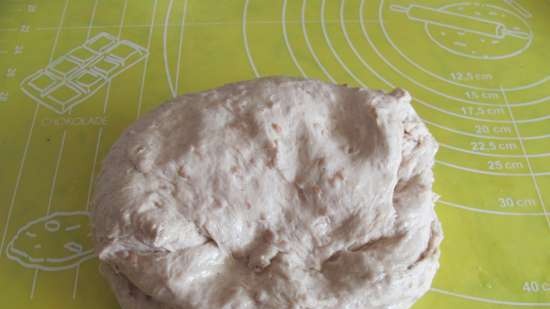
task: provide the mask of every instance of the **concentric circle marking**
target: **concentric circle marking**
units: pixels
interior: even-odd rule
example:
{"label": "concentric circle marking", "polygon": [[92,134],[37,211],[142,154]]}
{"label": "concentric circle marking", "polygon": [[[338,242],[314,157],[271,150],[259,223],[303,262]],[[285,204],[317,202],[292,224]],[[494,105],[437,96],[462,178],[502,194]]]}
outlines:
{"label": "concentric circle marking", "polygon": [[332,76],[322,64],[313,48],[313,47],[309,39],[309,37],[305,21],[305,13],[307,4],[307,0],[303,0],[302,2],[301,17],[301,25],[304,38],[308,50],[314,59],[314,60],[323,73],[332,83],[336,83],[336,81]]}
{"label": "concentric circle marking", "polygon": [[486,214],[504,216],[543,216],[550,215],[550,213],[542,212],[515,212],[497,211],[478,208],[476,207],[468,206],[439,199],[436,203],[446,206],[473,212]]}
{"label": "concentric circle marking", "polygon": [[532,307],[550,307],[550,302],[527,302],[507,301],[490,298],[479,297],[460,293],[453,292],[437,288],[431,288],[430,291],[440,294],[464,299],[472,301],[509,306]]}
{"label": "concentric circle marking", "polygon": [[292,47],[289,41],[287,32],[286,23],[286,16],[287,0],[283,0],[282,9],[281,22],[283,34],[284,41],[288,52],[289,52],[292,61],[299,71],[303,77],[308,77],[302,67],[299,63],[295,55]]}
{"label": "concentric circle marking", "polygon": [[508,154],[490,153],[478,151],[473,151],[454,146],[439,142],[439,145],[445,148],[451,149],[451,150],[463,153],[479,156],[489,157],[508,158],[536,158],[550,156],[550,153],[546,153],[528,154],[525,155],[521,154]]}
{"label": "concentric circle marking", "polygon": [[502,176],[527,177],[542,176],[546,176],[550,175],[550,171],[546,172],[532,172],[534,173],[526,172],[511,173],[501,172],[497,172],[481,170],[473,168],[466,167],[456,164],[451,163],[441,160],[435,160],[436,163],[449,167],[477,174],[486,175],[498,176]]}
{"label": "concentric circle marking", "polygon": [[322,0],[321,7],[321,26],[324,38],[329,47],[330,50],[340,65],[357,83],[363,87],[367,88],[367,87],[363,82],[363,81],[356,76],[342,60],[334,48],[333,44],[328,35],[325,22],[325,16],[326,0]]}
{"label": "concentric circle marking", "polygon": [[242,19],[242,31],[244,47],[248,62],[253,72],[255,77],[260,77],[261,75],[258,70],[254,62],[249,46],[248,42],[247,25],[247,20],[248,8],[250,0],[245,0],[243,8]]}
{"label": "concentric circle marking", "polygon": [[[451,132],[461,135],[466,136],[485,139],[500,140],[509,140],[516,141],[520,139],[516,136],[508,137],[489,135],[484,135],[472,133],[464,131],[451,128],[423,118],[422,117],[422,121],[429,125]],[[550,134],[543,134],[545,135],[527,136],[522,136],[521,139],[524,140],[533,140],[550,138]]]}

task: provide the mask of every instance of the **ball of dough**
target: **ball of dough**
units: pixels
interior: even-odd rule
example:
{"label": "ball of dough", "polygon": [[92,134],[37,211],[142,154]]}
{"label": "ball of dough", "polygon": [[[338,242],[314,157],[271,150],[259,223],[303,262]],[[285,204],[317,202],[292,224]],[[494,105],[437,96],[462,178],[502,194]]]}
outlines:
{"label": "ball of dough", "polygon": [[242,82],[200,93],[184,95],[162,105],[132,125],[115,144],[106,158],[95,191],[92,212],[96,248],[104,272],[123,308],[176,308],[180,309],[255,308],[261,309],[408,308],[428,290],[438,265],[441,228],[434,210],[433,175],[431,171],[437,144],[412,108],[409,93],[399,89],[387,94],[373,90],[335,85],[313,80],[276,77]]}

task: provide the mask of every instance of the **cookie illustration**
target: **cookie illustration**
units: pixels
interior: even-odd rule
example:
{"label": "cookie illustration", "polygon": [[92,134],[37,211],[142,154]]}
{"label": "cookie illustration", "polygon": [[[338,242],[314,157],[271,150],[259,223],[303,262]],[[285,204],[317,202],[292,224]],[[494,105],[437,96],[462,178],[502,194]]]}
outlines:
{"label": "cookie illustration", "polygon": [[7,247],[6,253],[9,258],[28,268],[52,271],[71,268],[88,259],[94,257],[90,236],[91,232],[88,212],[80,212],[57,212],[31,221],[20,228],[10,242]]}

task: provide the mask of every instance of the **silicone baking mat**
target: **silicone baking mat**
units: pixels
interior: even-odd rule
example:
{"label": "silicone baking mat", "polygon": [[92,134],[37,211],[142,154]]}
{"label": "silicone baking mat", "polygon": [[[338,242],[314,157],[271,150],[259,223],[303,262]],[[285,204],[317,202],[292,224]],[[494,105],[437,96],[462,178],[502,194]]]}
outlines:
{"label": "silicone baking mat", "polygon": [[415,97],[413,104],[441,145],[435,168],[435,190],[441,197],[436,207],[446,235],[442,248],[441,267],[431,290],[414,308],[511,308],[550,307],[550,89],[550,2],[541,0],[457,1],[431,0],[160,0],[140,1],[118,0],[1,0],[0,7],[0,308],[115,308],[119,307],[100,274],[90,243],[87,213],[93,180],[108,149],[125,127],[137,117],[177,94],[203,90],[229,82],[269,75],[305,76],[340,83],[389,90],[397,86],[408,89]]}

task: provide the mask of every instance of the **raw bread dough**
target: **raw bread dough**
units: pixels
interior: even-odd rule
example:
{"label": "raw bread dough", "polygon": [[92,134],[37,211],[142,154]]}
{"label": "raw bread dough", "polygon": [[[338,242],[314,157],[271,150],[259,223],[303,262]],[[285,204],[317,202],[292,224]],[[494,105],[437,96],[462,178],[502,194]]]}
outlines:
{"label": "raw bread dough", "polygon": [[439,246],[442,236],[440,225],[433,208],[432,167],[437,145],[410,105],[410,94],[399,89],[387,94],[377,91],[328,84],[319,81],[277,77],[241,82],[205,92],[185,95],[161,106],[131,126],[115,144],[108,155],[97,183],[92,210],[96,248],[105,274],[123,308],[161,308],[202,309],[224,308],[299,309],[341,309],[407,308],[428,290],[438,266]]}

